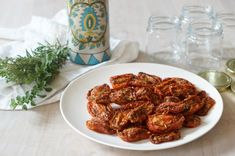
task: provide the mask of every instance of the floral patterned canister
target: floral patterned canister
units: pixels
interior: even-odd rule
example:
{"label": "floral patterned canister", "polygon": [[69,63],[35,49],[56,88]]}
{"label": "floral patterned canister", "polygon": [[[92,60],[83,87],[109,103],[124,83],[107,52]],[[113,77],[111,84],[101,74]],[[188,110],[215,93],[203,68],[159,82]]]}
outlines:
{"label": "floral patterned canister", "polygon": [[69,18],[69,32],[68,39],[70,51],[70,57],[71,61],[77,64],[88,65],[93,65],[109,60],[111,55],[110,51],[109,40],[109,27],[108,0],[67,0],[68,4],[67,3],[68,8]]}

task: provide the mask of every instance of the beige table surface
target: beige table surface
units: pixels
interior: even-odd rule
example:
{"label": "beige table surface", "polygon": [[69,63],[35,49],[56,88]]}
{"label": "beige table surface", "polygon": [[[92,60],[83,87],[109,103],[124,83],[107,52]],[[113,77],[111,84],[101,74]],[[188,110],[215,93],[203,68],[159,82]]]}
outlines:
{"label": "beige table surface", "polygon": [[[0,111],[0,156],[90,156],[154,156],[159,155],[166,156],[168,155],[181,156],[185,155],[190,156],[198,156],[202,155],[207,156],[235,156],[235,94],[228,91],[221,94],[224,101],[224,111],[221,119],[217,125],[209,132],[200,138],[192,142],[182,146],[166,150],[142,152],[138,151],[131,151],[118,149],[102,145],[91,141],[78,134],[67,125],[60,114],[59,106],[59,102],[45,106],[40,107],[27,111]],[[143,0],[110,0],[110,16],[111,34],[122,39],[127,39],[139,41],[141,50],[144,50],[144,42],[147,19],[151,14],[164,15],[178,15],[183,4],[187,2],[193,4],[197,3],[206,4],[210,4],[214,6],[216,10],[223,10],[235,12],[235,0]],[[65,7],[65,0],[0,0],[0,27],[18,27],[28,23],[32,15],[38,15],[48,17],[52,17],[56,12]],[[142,52],[137,61],[147,61]],[[1,44],[7,41],[1,40]]]}

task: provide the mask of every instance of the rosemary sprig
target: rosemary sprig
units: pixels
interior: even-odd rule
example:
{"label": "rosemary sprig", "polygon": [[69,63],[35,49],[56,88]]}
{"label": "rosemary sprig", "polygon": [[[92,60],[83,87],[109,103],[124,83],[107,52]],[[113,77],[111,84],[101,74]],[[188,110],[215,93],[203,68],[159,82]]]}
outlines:
{"label": "rosemary sprig", "polygon": [[23,109],[27,110],[27,105],[32,104],[30,105],[35,106],[35,102],[34,100],[37,96],[41,97],[45,97],[47,95],[42,95],[43,92],[46,91],[48,92],[52,90],[49,86],[50,83],[55,77],[59,72],[59,70],[65,62],[67,58],[68,52],[68,48],[66,45],[62,45],[58,42],[53,45],[47,42],[44,44],[39,43],[39,46],[30,53],[26,50],[26,56],[20,56],[13,58],[14,57],[9,57],[2,59],[0,57],[0,76],[5,78],[8,82],[10,81],[14,82],[18,84],[32,84],[33,88],[26,92],[24,96],[18,96],[14,99],[11,100],[11,106],[14,110],[18,106],[22,106]]}

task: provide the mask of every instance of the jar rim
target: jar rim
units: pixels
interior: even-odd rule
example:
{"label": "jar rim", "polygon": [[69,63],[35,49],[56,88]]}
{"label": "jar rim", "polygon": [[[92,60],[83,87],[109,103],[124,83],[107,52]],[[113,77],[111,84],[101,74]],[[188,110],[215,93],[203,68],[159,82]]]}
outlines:
{"label": "jar rim", "polygon": [[235,17],[235,13],[229,12],[217,12],[216,15],[217,18],[234,18]]}
{"label": "jar rim", "polygon": [[187,20],[206,18],[210,18],[214,17],[213,12],[213,7],[209,5],[186,5],[182,7],[181,16],[180,14],[181,19]]}
{"label": "jar rim", "polygon": [[224,25],[230,27],[235,27],[235,13],[225,12],[219,12],[221,13],[217,13],[216,16],[217,20],[218,20]]}
{"label": "jar rim", "polygon": [[162,16],[158,16],[152,15],[151,17],[150,15],[148,22],[148,26],[147,30],[168,30],[177,28],[179,25],[179,18],[177,17]]}
{"label": "jar rim", "polygon": [[223,31],[222,26],[222,24],[218,22],[214,22],[212,23],[208,21],[193,21],[195,22],[191,22],[189,28],[189,32],[192,36],[195,35],[199,37],[206,38],[204,37],[209,37],[217,35],[222,35]]}
{"label": "jar rim", "polygon": [[185,5],[181,8],[184,10],[188,10],[191,11],[189,10],[199,9],[212,10],[213,10],[213,7],[210,5]]}

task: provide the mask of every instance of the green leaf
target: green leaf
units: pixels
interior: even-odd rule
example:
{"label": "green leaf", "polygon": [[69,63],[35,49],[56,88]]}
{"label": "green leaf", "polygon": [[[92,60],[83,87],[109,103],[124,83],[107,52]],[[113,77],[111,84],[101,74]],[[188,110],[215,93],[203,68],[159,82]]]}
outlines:
{"label": "green leaf", "polygon": [[31,106],[36,106],[35,102],[33,101],[31,101]]}
{"label": "green leaf", "polygon": [[17,104],[15,100],[13,99],[11,99],[10,106],[13,110],[17,107]]}
{"label": "green leaf", "polygon": [[50,87],[46,87],[44,88],[46,92],[48,92],[52,91],[52,88]]}
{"label": "green leaf", "polygon": [[48,95],[43,95],[38,94],[36,95],[42,98],[44,98]]}
{"label": "green leaf", "polygon": [[22,107],[23,110],[27,110],[27,108],[28,110],[27,105],[24,104]]}
{"label": "green leaf", "polygon": [[27,57],[31,57],[31,55],[28,51],[27,49],[26,51],[26,55]]}

